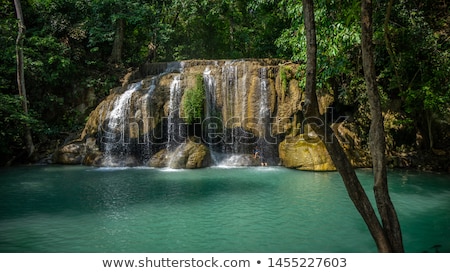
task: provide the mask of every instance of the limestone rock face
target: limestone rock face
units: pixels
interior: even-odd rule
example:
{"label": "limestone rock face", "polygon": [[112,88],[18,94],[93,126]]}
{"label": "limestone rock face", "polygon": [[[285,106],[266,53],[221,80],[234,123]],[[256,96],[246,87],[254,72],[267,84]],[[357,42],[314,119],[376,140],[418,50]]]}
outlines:
{"label": "limestone rock face", "polygon": [[[290,120],[301,109],[302,92],[299,88],[296,73],[299,65],[281,60],[267,59],[251,59],[247,60],[193,60],[178,62],[154,64],[147,64],[127,75],[122,86],[112,89],[110,94],[92,111],[76,145],[82,150],[73,152],[74,147],[64,147],[56,153],[55,162],[66,164],[106,165],[110,166],[125,165],[144,165],[150,160],[154,166],[165,166],[164,160],[158,160],[166,147],[170,145],[172,152],[176,147],[169,142],[183,143],[190,135],[182,107],[185,91],[196,87],[198,77],[202,76],[205,93],[205,102],[202,128],[217,128],[202,136],[213,135],[222,142],[212,147],[216,152],[226,151],[231,154],[251,154],[251,145],[259,139],[270,139],[273,144],[277,135],[292,131],[300,120]],[[184,151],[179,158],[180,162],[174,163],[174,167],[184,166],[188,168],[197,167],[205,156],[200,148],[186,156],[187,148],[192,149],[189,143],[188,147],[179,147]],[[207,148],[209,139],[202,139]],[[214,124],[209,124],[212,119]]]}
{"label": "limestone rock face", "polygon": [[283,165],[289,168],[293,168],[301,170],[316,171],[334,171],[336,169],[323,143],[318,138],[310,139],[303,134],[301,134],[294,137],[287,137],[284,141],[280,143],[279,148],[280,159],[281,159]]}
{"label": "limestone rock face", "polygon": [[[210,166],[214,157],[214,163],[247,166],[260,165],[253,157],[252,151],[255,146],[264,145],[267,159],[272,164],[277,164],[280,159],[282,165],[297,169],[322,171],[335,170],[323,144],[305,140],[302,109],[304,94],[299,85],[298,64],[274,59],[249,59],[247,60],[193,60],[169,63],[147,64],[126,75],[122,86],[112,89],[110,94],[92,111],[79,139],[60,148],[54,155],[54,162],[64,164],[81,164],[97,166],[127,166],[148,165],[153,167],[196,168]],[[198,77],[203,79],[205,99],[201,124],[187,124],[182,103],[186,98],[186,90],[198,88]],[[360,154],[353,151],[359,144],[354,138],[351,130],[337,126],[334,131],[341,136],[339,140],[344,144],[353,164],[366,162]],[[324,113],[333,101],[333,96],[326,94],[319,94],[320,112]]]}

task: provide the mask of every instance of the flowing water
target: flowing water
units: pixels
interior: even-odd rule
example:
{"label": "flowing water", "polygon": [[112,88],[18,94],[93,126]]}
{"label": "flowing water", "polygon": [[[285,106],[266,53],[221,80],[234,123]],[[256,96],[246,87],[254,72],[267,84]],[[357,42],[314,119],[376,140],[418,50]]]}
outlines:
{"label": "flowing water", "polygon": [[106,165],[115,165],[114,159],[119,155],[123,158],[130,152],[127,151],[125,131],[125,127],[128,123],[128,119],[124,118],[128,116],[128,112],[130,108],[130,101],[133,94],[135,92],[140,88],[141,84],[140,83],[136,83],[130,85],[128,90],[118,97],[114,103],[112,110],[108,112],[108,118],[109,120],[106,128],[103,128],[112,135],[116,136],[112,138],[108,138],[108,134],[106,134],[104,144],[104,160]]}
{"label": "flowing water", "polygon": [[168,123],[167,128],[168,126],[167,138],[168,136],[167,145],[167,150],[174,150],[174,148],[182,142],[179,138],[182,134],[180,130],[180,118],[179,114],[181,99],[181,80],[179,75],[174,77],[174,78],[170,86],[170,93],[169,110]]}
{"label": "flowing water", "polygon": [[[223,168],[217,167],[195,170],[182,170],[139,168],[97,168],[78,166],[34,166],[0,169],[0,252],[228,252],[376,252],[375,246],[366,227],[349,199],[337,172],[302,172],[279,167]],[[435,245],[440,252],[450,252],[450,176],[402,171],[394,171],[389,174],[391,197],[397,209],[402,226],[406,252],[436,252]],[[357,170],[366,191],[371,195],[372,176],[370,170]]]}

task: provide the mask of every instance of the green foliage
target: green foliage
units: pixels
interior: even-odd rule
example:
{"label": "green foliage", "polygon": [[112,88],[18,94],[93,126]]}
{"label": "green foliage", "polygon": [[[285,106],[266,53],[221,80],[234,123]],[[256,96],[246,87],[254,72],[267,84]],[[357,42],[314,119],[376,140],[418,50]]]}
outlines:
{"label": "green foliage", "polygon": [[288,89],[288,81],[286,73],[284,66],[281,66],[279,71],[281,80],[281,89],[283,94],[285,94]]}
{"label": "green foliage", "polygon": [[[379,58],[378,64],[381,68],[380,78],[386,85],[386,90],[389,90],[390,96],[401,96],[404,109],[422,132],[428,131],[428,141],[431,147],[433,143],[433,125],[435,121],[448,122],[445,117],[449,115],[450,103],[450,48],[450,31],[448,27],[450,20],[450,14],[448,7],[444,9],[439,1],[401,1],[394,4],[389,26],[389,38],[392,49],[392,56],[389,61],[390,65],[386,66],[384,58]],[[385,53],[379,49],[380,55]]]}
{"label": "green foliage", "polygon": [[[374,3],[374,46],[376,57],[376,67],[379,72],[378,82],[383,105],[387,110],[391,101],[401,98],[402,102],[400,111],[405,111],[408,116],[404,120],[416,120],[418,124],[430,123],[430,117],[446,117],[450,108],[450,34],[448,26],[450,21],[450,13],[447,5],[439,1],[395,1],[391,16],[388,21],[388,34],[384,30],[387,2]],[[351,107],[356,115],[355,119],[364,132],[369,118],[366,101],[362,95],[365,91],[361,64],[360,41],[360,1],[349,0],[343,1],[324,0],[315,2],[315,13],[316,19],[318,67],[317,83],[319,90],[334,93],[337,109]],[[306,57],[306,42],[303,23],[301,1],[281,0],[279,6],[284,6],[287,16],[292,21],[283,31],[276,43],[283,55],[304,65]],[[387,35],[393,58],[388,53],[385,37]],[[300,81],[302,87],[305,83]]]}
{"label": "green foliage", "polygon": [[192,124],[201,119],[203,116],[205,100],[205,90],[203,84],[203,80],[202,76],[198,75],[196,79],[196,84],[195,88],[186,90],[183,97],[182,106],[184,110],[185,119],[188,124]]}
{"label": "green foliage", "polygon": [[166,18],[171,18],[170,23],[173,30],[170,36],[175,47],[167,48],[166,59],[206,58],[215,59],[228,58],[277,57],[278,51],[273,42],[287,23],[284,16],[282,16],[283,12],[274,1],[224,0],[214,1],[193,1],[179,0],[173,2],[171,10]]}
{"label": "green foliage", "polygon": [[[343,74],[348,74],[353,73],[354,65],[352,58],[360,44],[360,27],[357,15],[359,11],[359,1],[347,0],[349,1],[319,1],[315,7],[316,27],[318,45],[317,46],[317,68],[318,72],[317,79],[318,88],[327,88],[330,80],[339,77]],[[303,64],[302,69],[305,70],[306,52],[306,38],[304,30],[302,14],[303,10],[301,1],[289,1],[280,1],[280,5],[285,6],[286,4],[287,15],[292,21],[290,27],[284,29],[280,37],[276,40],[276,44],[287,56],[293,60]]]}
{"label": "green foliage", "polygon": [[292,73],[291,72],[290,69],[282,65],[282,66],[279,67],[279,71],[281,82],[281,89],[282,95],[283,97],[288,95],[289,87],[289,82],[290,80],[288,74]]}
{"label": "green foliage", "polygon": [[[8,0],[0,0],[0,43],[2,47],[0,58],[0,80],[2,136],[2,147],[21,147],[20,130],[30,123],[38,139],[77,129],[81,126],[87,113],[79,113],[76,109],[83,101],[87,90],[94,90],[98,100],[107,95],[110,88],[120,84],[118,79],[124,75],[127,67],[136,67],[146,61],[169,61],[185,59],[282,58],[304,64],[306,47],[301,1],[285,0],[224,0],[208,1],[172,0],[156,1],[134,0],[129,1],[109,0],[38,0],[22,1],[27,30],[24,44],[26,85],[31,116],[25,117],[20,114],[20,100],[17,96],[15,45],[17,29],[14,6]],[[388,27],[388,35],[394,57],[393,64],[386,48],[383,26],[387,7],[386,1],[374,3],[374,45],[380,90],[386,103],[401,98],[406,120],[429,117],[439,118],[448,115],[450,100],[450,15],[448,7],[443,7],[443,1],[395,1]],[[363,120],[368,118],[360,53],[359,1],[353,0],[315,0],[318,47],[318,86],[320,92],[333,92],[336,106],[353,107],[358,113],[356,119],[364,132],[366,124]],[[201,83],[194,89],[186,92],[191,123],[202,116],[204,95]],[[113,66],[107,61],[111,55],[118,20],[124,20],[122,65]],[[280,68],[281,87],[286,91],[292,72]],[[297,74],[301,86],[305,77],[300,70]],[[153,45],[154,51],[148,49]]]}
{"label": "green foliage", "polygon": [[23,132],[27,126],[33,127],[39,127],[39,121],[31,116],[24,115],[22,111],[22,98],[16,95],[9,95],[0,93],[0,126],[2,129],[0,132],[0,153],[4,156],[10,156],[19,150],[20,151],[24,145],[23,138]]}

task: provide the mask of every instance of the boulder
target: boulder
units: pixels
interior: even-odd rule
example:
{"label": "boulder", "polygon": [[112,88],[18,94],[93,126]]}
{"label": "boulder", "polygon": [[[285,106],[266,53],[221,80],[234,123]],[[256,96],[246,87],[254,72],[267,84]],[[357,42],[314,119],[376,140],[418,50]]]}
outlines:
{"label": "boulder", "polygon": [[209,149],[203,144],[192,141],[188,141],[179,146],[173,151],[169,151],[166,149],[164,149],[155,154],[150,160],[148,164],[151,167],[168,167],[176,169],[184,168],[188,169],[192,169],[206,167],[210,165],[211,161]]}
{"label": "boulder", "polygon": [[279,144],[279,153],[282,163],[285,167],[299,169],[297,170],[320,171],[334,171],[336,169],[328,153],[324,144],[317,138],[309,138],[303,134],[291,137],[288,137]]}
{"label": "boulder", "polygon": [[54,153],[53,158],[53,162],[57,164],[65,164],[72,165],[81,164],[84,156],[83,154],[85,149],[83,144],[72,143],[64,146],[59,149]]}

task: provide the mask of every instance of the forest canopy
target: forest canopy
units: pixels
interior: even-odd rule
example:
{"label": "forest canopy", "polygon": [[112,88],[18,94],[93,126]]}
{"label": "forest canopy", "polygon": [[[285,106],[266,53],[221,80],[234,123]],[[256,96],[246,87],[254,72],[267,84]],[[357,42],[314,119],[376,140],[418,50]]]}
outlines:
{"label": "forest canopy", "polygon": [[[16,68],[16,38],[19,26],[12,1],[0,0],[0,41],[3,51],[0,57],[0,141],[2,165],[24,149],[23,128],[31,126],[33,138],[41,150],[50,149],[54,142],[80,130],[89,112],[115,86],[120,85],[119,79],[129,70],[143,63],[191,59],[280,58],[304,64],[306,51],[301,1],[283,0],[203,0],[199,1],[181,0],[55,0],[35,0],[21,1],[26,30],[24,41],[25,79],[27,86],[29,113],[24,115],[20,106],[23,99],[17,91]],[[394,1],[375,1],[374,6],[374,46],[379,87],[384,99],[386,109],[394,106],[403,115],[396,127],[402,127],[390,146],[410,145],[417,149],[448,149],[448,141],[439,129],[440,124],[449,123],[450,81],[450,11],[446,1],[398,0]],[[359,10],[360,2],[351,0],[317,0],[315,5],[318,42],[318,89],[334,95],[336,109],[364,112],[367,103],[361,62]],[[415,143],[418,131],[424,139],[424,144]],[[361,121],[361,131],[367,129]]]}

